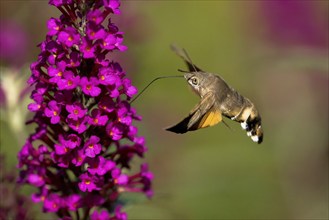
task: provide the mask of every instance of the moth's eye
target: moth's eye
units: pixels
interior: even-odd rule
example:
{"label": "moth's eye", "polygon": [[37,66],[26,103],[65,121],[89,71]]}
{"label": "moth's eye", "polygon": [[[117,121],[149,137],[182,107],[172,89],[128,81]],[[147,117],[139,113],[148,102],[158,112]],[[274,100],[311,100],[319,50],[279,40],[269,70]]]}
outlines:
{"label": "moth's eye", "polygon": [[194,76],[191,80],[191,81],[193,85],[197,85],[198,83],[198,79],[195,77]]}

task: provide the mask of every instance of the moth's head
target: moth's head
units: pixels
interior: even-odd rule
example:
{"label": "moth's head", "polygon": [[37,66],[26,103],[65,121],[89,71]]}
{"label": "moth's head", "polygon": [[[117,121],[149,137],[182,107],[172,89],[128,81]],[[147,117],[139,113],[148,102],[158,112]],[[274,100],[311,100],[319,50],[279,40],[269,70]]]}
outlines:
{"label": "moth's head", "polygon": [[186,79],[188,83],[191,87],[199,96],[203,97],[208,91],[208,85],[212,80],[212,74],[204,72],[191,72],[183,74],[185,79]]}

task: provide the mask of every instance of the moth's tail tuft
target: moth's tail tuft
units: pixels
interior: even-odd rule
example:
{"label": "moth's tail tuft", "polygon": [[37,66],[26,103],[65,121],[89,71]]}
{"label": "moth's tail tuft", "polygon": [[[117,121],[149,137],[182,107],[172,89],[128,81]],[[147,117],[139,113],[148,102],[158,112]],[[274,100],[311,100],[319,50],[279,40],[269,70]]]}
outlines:
{"label": "moth's tail tuft", "polygon": [[258,114],[256,117],[249,117],[247,120],[247,121],[241,123],[241,127],[247,131],[247,135],[250,136],[253,141],[258,143],[258,144],[262,143],[263,139],[263,132],[261,122],[261,118]]}

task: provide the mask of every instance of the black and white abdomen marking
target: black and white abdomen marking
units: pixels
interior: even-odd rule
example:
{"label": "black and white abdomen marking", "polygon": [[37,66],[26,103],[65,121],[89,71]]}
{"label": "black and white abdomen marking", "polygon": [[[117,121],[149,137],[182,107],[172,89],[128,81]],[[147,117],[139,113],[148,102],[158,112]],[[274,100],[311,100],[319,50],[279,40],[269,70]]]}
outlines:
{"label": "black and white abdomen marking", "polygon": [[249,107],[242,109],[241,113],[235,118],[233,120],[240,122],[243,129],[247,131],[247,135],[251,137],[251,138],[254,142],[261,143],[263,140],[263,132],[261,124],[261,118],[258,112],[254,106],[253,104],[251,107]]}

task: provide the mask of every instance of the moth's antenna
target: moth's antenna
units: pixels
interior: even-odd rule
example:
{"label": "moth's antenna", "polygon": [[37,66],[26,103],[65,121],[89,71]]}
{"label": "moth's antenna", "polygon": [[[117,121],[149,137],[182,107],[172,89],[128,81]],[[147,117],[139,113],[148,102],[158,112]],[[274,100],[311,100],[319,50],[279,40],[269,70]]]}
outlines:
{"label": "moth's antenna", "polygon": [[181,75],[177,75],[175,76],[164,76],[158,77],[154,79],[146,86],[141,91],[135,98],[130,101],[130,104],[134,102],[149,86],[154,82],[160,79],[169,78],[181,78],[185,76]]}
{"label": "moth's antenna", "polygon": [[198,72],[195,65],[194,65],[192,60],[185,49],[183,47],[182,49],[186,57],[191,64],[191,65],[195,72]]}
{"label": "moth's antenna", "polygon": [[194,64],[192,60],[185,49],[180,48],[173,44],[171,44],[171,49],[179,56],[184,60],[187,65],[190,72],[194,71],[195,72],[205,72],[202,70]]}

